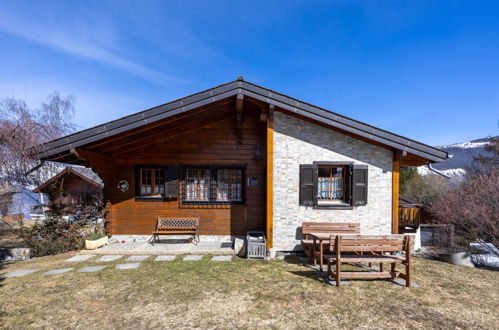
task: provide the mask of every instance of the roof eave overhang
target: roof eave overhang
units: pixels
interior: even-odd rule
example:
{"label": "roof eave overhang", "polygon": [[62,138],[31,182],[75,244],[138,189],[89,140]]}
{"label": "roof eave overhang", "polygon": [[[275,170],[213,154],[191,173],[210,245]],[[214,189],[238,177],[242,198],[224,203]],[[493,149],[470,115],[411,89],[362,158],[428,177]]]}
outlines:
{"label": "roof eave overhang", "polygon": [[187,112],[205,105],[241,94],[269,104],[300,116],[303,116],[341,131],[345,131],[394,149],[421,157],[431,162],[441,162],[447,159],[447,152],[366,124],[313,105],[309,104],[245,81],[238,80],[196,94],[144,111],[104,124],[52,141],[40,146],[38,154],[38,159],[57,160],[71,155],[71,150],[118,134],[180,114]]}

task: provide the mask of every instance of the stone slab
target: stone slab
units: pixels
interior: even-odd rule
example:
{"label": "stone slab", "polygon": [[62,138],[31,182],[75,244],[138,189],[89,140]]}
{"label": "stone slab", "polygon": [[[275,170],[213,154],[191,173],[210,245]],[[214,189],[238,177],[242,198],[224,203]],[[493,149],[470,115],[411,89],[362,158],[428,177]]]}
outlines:
{"label": "stone slab", "polygon": [[64,268],[60,269],[50,270],[42,274],[43,275],[53,275],[62,274],[70,271],[74,269],[75,268]]}
{"label": "stone slab", "polygon": [[154,261],[171,261],[175,260],[176,256],[174,255],[160,255],[156,257]]}
{"label": "stone slab", "polygon": [[[331,280],[326,278],[325,281],[325,283],[332,286],[336,286],[336,282],[335,280]],[[340,286],[346,286],[350,285],[350,282],[346,280],[342,280],[341,282],[340,280]]]}
{"label": "stone slab", "polygon": [[219,261],[228,262],[232,261],[232,256],[228,255],[229,256],[214,256],[210,259],[213,261]]}
{"label": "stone slab", "polygon": [[188,255],[183,258],[183,261],[198,261],[202,259],[203,257],[203,255]]}
{"label": "stone slab", "polygon": [[93,257],[95,257],[95,255],[90,254],[88,255],[74,255],[74,256],[70,258],[65,260],[67,262],[80,262],[85,261]]}
{"label": "stone slab", "polygon": [[138,262],[136,263],[117,264],[116,266],[116,269],[120,270],[133,269],[138,268],[140,266],[140,262]]}
{"label": "stone slab", "polygon": [[[395,279],[389,280],[395,284],[406,287],[406,283],[405,279],[401,278],[397,278]],[[416,282],[412,281],[411,288],[420,288],[420,284],[419,286]]]}
{"label": "stone slab", "polygon": [[103,255],[103,256],[97,259],[96,261],[101,262],[109,262],[117,260],[123,257],[123,255]]}
{"label": "stone slab", "polygon": [[102,270],[103,269],[107,267],[105,266],[87,266],[89,267],[84,267],[79,270],[78,271],[78,272],[85,273],[97,272]]}
{"label": "stone slab", "polygon": [[147,259],[148,257],[149,259],[149,255],[133,255],[129,257],[125,260],[128,261],[143,261]]}
{"label": "stone slab", "polygon": [[16,277],[22,277],[24,276],[38,271],[38,269],[27,269],[23,270],[17,270],[12,272],[5,275],[3,276],[7,278]]}

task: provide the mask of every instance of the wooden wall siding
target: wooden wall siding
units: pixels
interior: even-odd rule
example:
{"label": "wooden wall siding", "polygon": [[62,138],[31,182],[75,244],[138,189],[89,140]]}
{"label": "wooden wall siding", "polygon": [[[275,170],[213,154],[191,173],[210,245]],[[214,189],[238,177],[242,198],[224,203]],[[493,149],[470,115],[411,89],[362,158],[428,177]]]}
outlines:
{"label": "wooden wall siding", "polygon": [[[62,191],[69,194],[74,193],[86,193],[97,196],[102,197],[102,193],[101,189],[81,178],[74,175],[65,175],[60,179],[63,179],[62,186]],[[48,194],[50,201],[57,203],[62,198],[60,188],[61,180],[51,185],[42,191]]]}
{"label": "wooden wall siding", "polygon": [[[174,134],[166,127],[161,134],[156,131],[152,139],[143,139],[141,146],[130,144],[127,153],[122,150],[111,158],[81,151],[82,155],[105,182],[104,197],[106,204],[106,219],[108,223],[108,234],[129,234],[150,235],[158,215],[183,217],[192,216],[200,216],[200,235],[243,235],[249,230],[265,230],[264,188],[265,155],[258,161],[255,150],[257,144],[265,146],[266,123],[261,121],[257,113],[244,110],[241,145],[237,141],[235,108],[232,108],[222,116],[214,114],[203,121],[194,120],[194,124],[184,124],[184,134],[178,133],[178,127],[173,128]],[[169,166],[194,165],[231,165],[246,166],[246,179],[258,178],[258,186],[248,187],[246,181],[244,185],[246,190],[246,204],[226,207],[189,207],[180,204],[180,200],[168,201],[135,201],[134,190],[135,180],[134,165],[165,165]],[[124,178],[130,183],[130,190],[124,193],[117,189],[117,183]],[[119,150],[118,146],[107,144],[106,149]]]}

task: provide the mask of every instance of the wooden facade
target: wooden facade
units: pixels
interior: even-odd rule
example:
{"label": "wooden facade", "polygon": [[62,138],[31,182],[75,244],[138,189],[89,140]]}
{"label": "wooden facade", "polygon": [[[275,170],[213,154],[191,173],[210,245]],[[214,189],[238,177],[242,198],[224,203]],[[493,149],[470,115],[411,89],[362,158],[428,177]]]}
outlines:
{"label": "wooden facade", "polygon": [[[105,191],[107,230],[109,234],[137,234],[150,235],[158,216],[187,217],[200,217],[200,235],[243,235],[249,230],[265,230],[265,144],[266,122],[261,120],[260,115],[257,111],[245,110],[238,119],[235,102],[231,102],[204,109],[200,109],[181,119],[163,121],[147,130],[124,136],[119,139],[84,149],[75,150],[103,179],[106,184]],[[194,166],[209,168],[215,165],[242,168],[244,172],[244,200],[236,205],[190,205],[182,201],[182,194],[184,180],[179,180],[179,197],[175,199],[145,200],[137,198],[134,188],[137,178],[135,167],[142,166],[185,168]],[[129,181],[130,190],[123,192],[116,187],[121,180]]]}

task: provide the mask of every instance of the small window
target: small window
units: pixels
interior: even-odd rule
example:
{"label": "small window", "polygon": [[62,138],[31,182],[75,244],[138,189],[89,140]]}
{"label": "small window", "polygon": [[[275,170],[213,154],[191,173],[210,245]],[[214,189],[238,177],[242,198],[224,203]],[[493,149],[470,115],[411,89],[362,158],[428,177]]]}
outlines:
{"label": "small window", "polygon": [[220,169],[217,173],[217,201],[242,201],[242,171],[237,169]]}
{"label": "small window", "polygon": [[140,196],[144,196],[159,197],[164,194],[164,169],[152,168],[141,168],[140,171],[139,188],[140,192]]}
{"label": "small window", "polygon": [[319,205],[331,205],[346,202],[346,177],[347,171],[346,166],[328,165],[319,165],[318,167],[317,180],[317,200]]}

